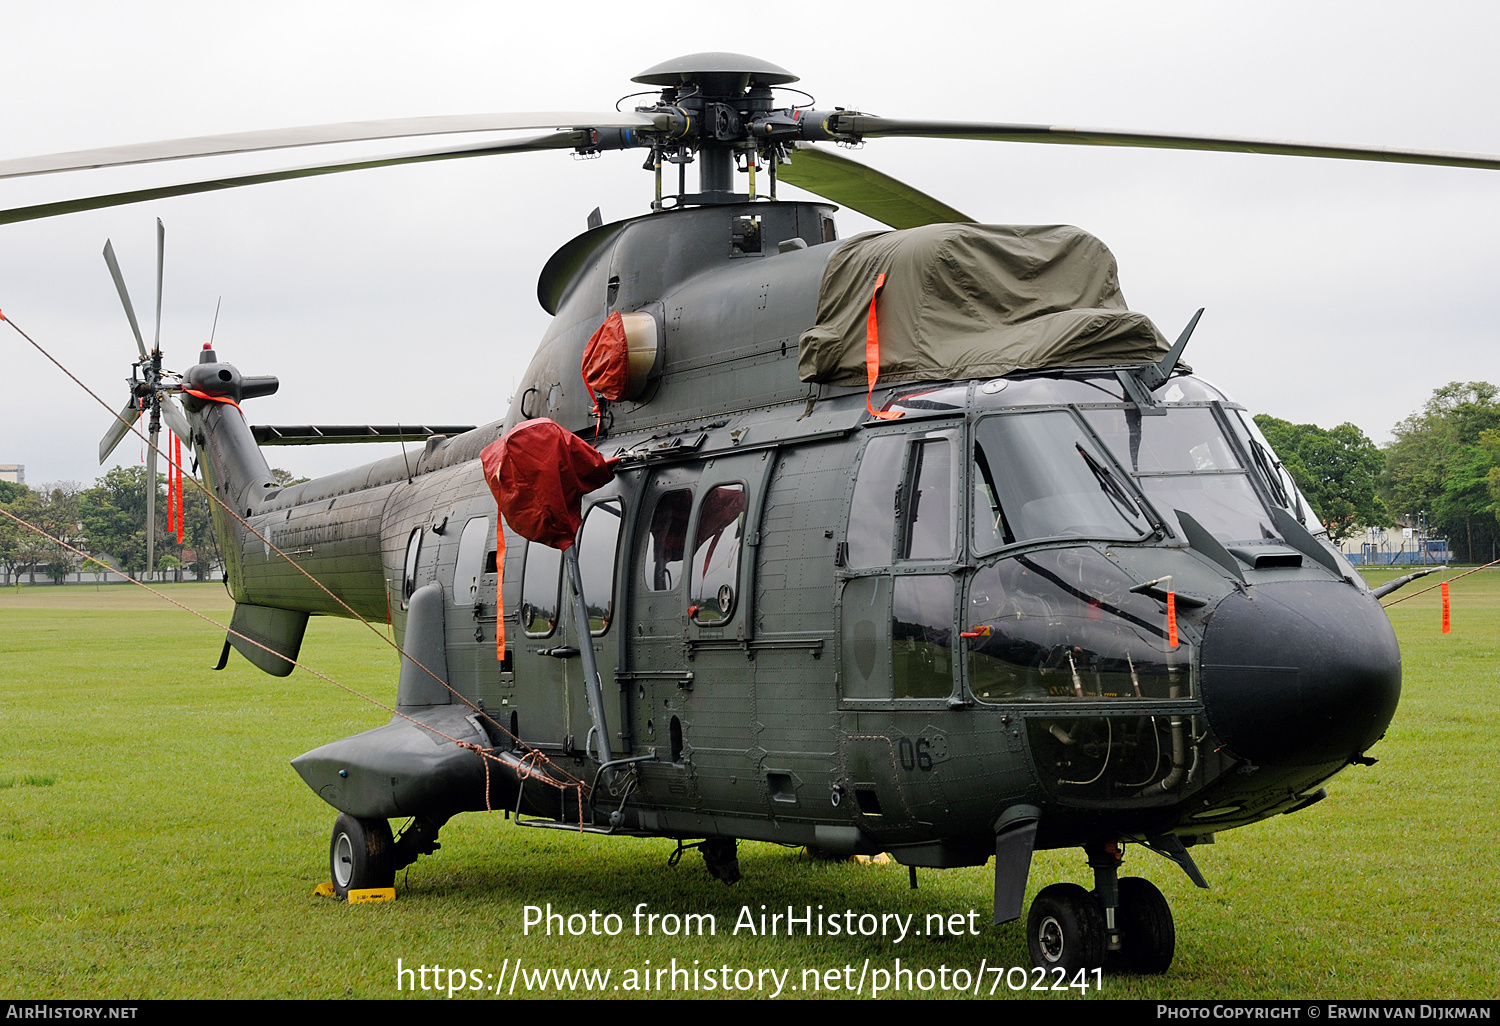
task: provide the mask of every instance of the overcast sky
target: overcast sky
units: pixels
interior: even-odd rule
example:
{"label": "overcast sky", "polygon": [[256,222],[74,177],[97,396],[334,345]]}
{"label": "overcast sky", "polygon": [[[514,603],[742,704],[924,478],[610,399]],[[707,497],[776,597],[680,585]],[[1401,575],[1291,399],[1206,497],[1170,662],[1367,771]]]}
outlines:
{"label": "overcast sky", "polygon": [[[792,70],[820,103],[890,116],[1018,121],[1500,153],[1498,7],[1492,4],[1151,3],[652,5],[611,4],[1,3],[5,55],[0,62],[0,159],[166,138],[351,120],[490,111],[609,110],[646,66],[703,49],[747,52]],[[154,218],[166,222],[168,246],[162,340],[169,367],[183,367],[209,335],[216,300],[223,297],[216,347],[247,374],[278,374],[282,392],[246,405],[252,423],[485,422],[499,417],[548,320],[534,298],[539,268],[599,204],[607,221],[643,212],[652,186],[635,150],[580,162],[563,153],[495,157],[330,176],[0,226],[0,307],[118,408],[134,347],[99,250],[112,237],[150,340],[154,284]],[[1495,342],[1500,308],[1500,173],[1258,156],[987,143],[874,140],[856,155],[987,223],[1074,223],[1100,236],[1116,254],[1126,298],[1173,338],[1197,306],[1208,308],[1186,356],[1198,371],[1255,411],[1326,426],[1352,420],[1378,441],[1447,380],[1500,379]],[[109,416],[8,329],[0,327],[0,463],[25,463],[28,483],[97,478],[96,448]],[[173,164],[0,182],[0,207],[190,179],[206,165]],[[312,475],[384,454],[378,447],[276,449],[272,463]],[[304,163],[309,150],[208,164],[218,173]],[[141,444],[124,442],[116,461],[139,462]],[[397,152],[411,145],[397,141],[343,152]],[[843,236],[875,225],[844,213]]]}

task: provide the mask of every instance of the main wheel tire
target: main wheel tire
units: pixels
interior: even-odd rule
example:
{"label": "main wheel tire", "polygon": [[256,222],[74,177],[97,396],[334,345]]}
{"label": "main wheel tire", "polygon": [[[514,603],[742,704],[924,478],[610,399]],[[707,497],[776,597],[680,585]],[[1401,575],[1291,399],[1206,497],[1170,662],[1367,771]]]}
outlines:
{"label": "main wheel tire", "polygon": [[1043,889],[1032,902],[1028,916],[1027,934],[1030,953],[1035,966],[1048,970],[1062,968],[1068,978],[1079,970],[1102,968],[1105,951],[1104,919],[1102,909],[1090,893],[1077,884],[1053,884]]}
{"label": "main wheel tire", "polygon": [[340,898],[346,898],[350,890],[391,887],[394,882],[394,842],[388,821],[381,819],[363,819],[340,813],[334,825],[330,846],[330,873],[335,892]]}
{"label": "main wheel tire", "polygon": [[1116,914],[1116,921],[1121,933],[1120,962],[1125,971],[1140,974],[1163,974],[1171,965],[1175,950],[1175,927],[1170,907],[1157,886],[1144,878],[1126,877],[1118,880],[1120,904]]}

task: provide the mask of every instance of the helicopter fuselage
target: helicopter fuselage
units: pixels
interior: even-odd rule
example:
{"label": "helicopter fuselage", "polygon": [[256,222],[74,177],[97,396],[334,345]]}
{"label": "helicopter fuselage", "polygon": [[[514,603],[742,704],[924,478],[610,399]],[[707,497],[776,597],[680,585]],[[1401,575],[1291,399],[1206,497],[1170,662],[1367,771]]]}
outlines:
{"label": "helicopter fuselage", "polygon": [[[828,206],[762,202],[683,210],[592,229],[553,256],[538,292],[555,317],[506,419],[367,466],[278,489],[238,412],[224,403],[187,402],[207,485],[271,544],[218,513],[238,629],[291,658],[309,615],[357,615],[393,624],[397,638],[453,690],[403,666],[398,704],[408,719],[310,752],[295,764],[311,787],[342,812],[361,817],[433,816],[505,804],[521,813],[632,834],[766,840],[846,853],[888,851],[908,866],[982,865],[1012,821],[1032,823],[1034,848],[1176,838],[1185,845],[1319,800],[1321,786],[1381,737],[1399,698],[1399,650],[1378,601],[1334,548],[1242,408],[1202,380],[1180,373],[1156,390],[1151,410],[1132,401],[1114,368],[1083,368],[989,380],[882,383],[875,399],[899,419],[871,418],[863,389],[812,385],[797,378],[797,336],[813,322],[822,270],[835,246]],[[620,460],[613,482],[585,497],[578,544],[589,623],[576,622],[557,551],[506,532],[503,563],[496,566],[496,509],[477,462],[483,448],[526,417],[550,417]],[[566,770],[592,778],[591,716],[578,653],[591,644],[601,670],[610,756],[630,769],[628,792],[579,806],[550,789],[486,774],[481,758],[424,735],[416,720],[494,750],[533,749]],[[649,314],[661,345],[645,395],[596,412],[578,371],[583,344],[611,312]],[[507,658],[496,658],[497,571],[502,569]],[[290,672],[276,655],[237,644],[262,669]],[[346,610],[270,549],[288,554],[346,603]],[[205,388],[229,365],[203,362],[188,376]]]}

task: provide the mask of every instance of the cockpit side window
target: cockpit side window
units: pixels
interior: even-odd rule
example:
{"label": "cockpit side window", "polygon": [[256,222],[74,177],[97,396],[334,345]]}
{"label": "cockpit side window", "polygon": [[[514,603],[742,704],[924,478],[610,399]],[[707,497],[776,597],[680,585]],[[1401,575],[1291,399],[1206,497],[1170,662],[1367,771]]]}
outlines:
{"label": "cockpit side window", "polygon": [[901,478],[905,435],[882,435],[869,440],[859,464],[851,508],[847,537],[847,565],[852,569],[867,569],[888,566],[892,561],[897,485]]}
{"label": "cockpit side window", "polygon": [[947,575],[900,575],[893,581],[892,658],[893,698],[946,698],[953,692],[955,684],[953,652],[954,581]]}
{"label": "cockpit side window", "polygon": [[958,508],[954,491],[953,445],[948,438],[928,438],[913,442],[909,450],[901,497],[904,501],[902,521],[902,540],[897,553],[899,558],[911,560],[942,560],[952,558],[957,525]]}

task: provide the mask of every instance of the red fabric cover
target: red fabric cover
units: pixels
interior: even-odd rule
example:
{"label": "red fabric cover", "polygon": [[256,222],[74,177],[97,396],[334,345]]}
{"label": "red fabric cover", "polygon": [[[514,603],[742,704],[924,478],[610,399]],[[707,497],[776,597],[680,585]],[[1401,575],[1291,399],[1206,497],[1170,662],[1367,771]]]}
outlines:
{"label": "red fabric cover", "polygon": [[606,460],[594,448],[553,421],[539,418],[522,422],[480,453],[484,477],[497,502],[500,515],[497,519],[497,659],[505,659],[503,587],[504,559],[504,522],[524,538],[565,551],[574,543],[581,524],[581,496],[610,482],[618,460]]}
{"label": "red fabric cover", "polygon": [[539,418],[522,422],[481,452],[484,475],[503,516],[512,529],[527,539],[565,551],[574,543],[581,521],[581,496],[610,482],[617,460],[607,460],[589,444],[550,419]]}
{"label": "red fabric cover", "polygon": [[590,339],[583,353],[581,369],[584,381],[595,401],[595,411],[598,407],[597,399],[601,396],[613,402],[623,400],[626,396],[629,366],[628,343],[621,314],[617,312],[610,315]]}

